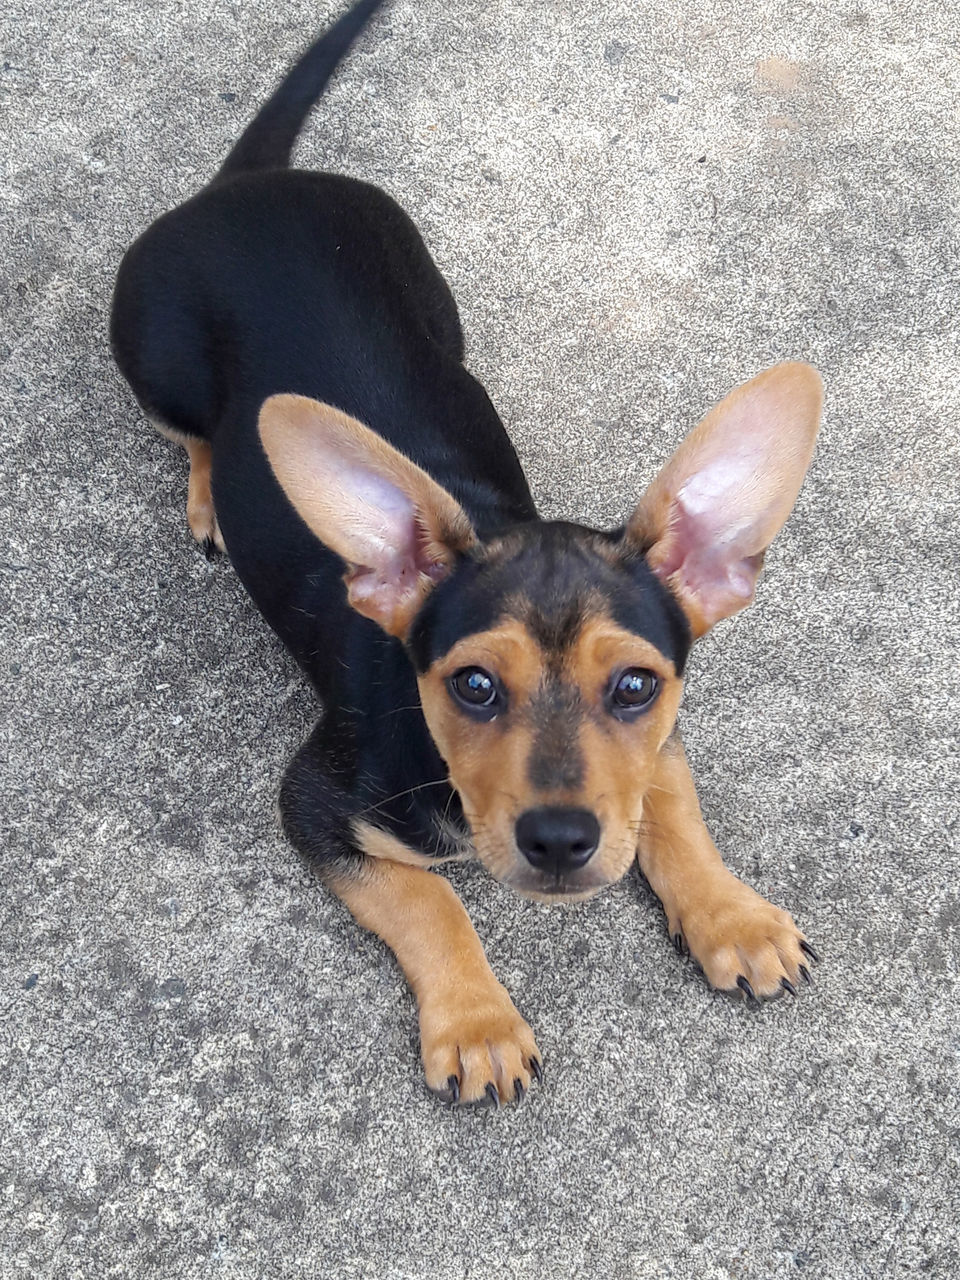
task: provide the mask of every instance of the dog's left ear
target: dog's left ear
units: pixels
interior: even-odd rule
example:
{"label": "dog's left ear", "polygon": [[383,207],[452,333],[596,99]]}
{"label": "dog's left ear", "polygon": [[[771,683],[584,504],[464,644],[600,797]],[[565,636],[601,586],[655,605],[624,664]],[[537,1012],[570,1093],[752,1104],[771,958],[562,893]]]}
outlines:
{"label": "dog's left ear", "polygon": [[328,405],[304,397],[284,394],[268,398],[260,409],[259,432],[270,466],[295,509],[317,538],[347,562],[346,582],[351,606],[402,640],[430,589],[449,573],[459,555],[477,541],[470,521],[455,499],[422,469],[357,420]]}
{"label": "dog's left ear", "polygon": [[766,548],[785,522],[795,502],[812,456],[822,405],[822,383],[817,371],[805,363],[783,363],[770,369],[733,391],[688,435],[643,496],[627,525],[626,545],[645,554],[648,564],[678,598],[696,637],[751,602]]}

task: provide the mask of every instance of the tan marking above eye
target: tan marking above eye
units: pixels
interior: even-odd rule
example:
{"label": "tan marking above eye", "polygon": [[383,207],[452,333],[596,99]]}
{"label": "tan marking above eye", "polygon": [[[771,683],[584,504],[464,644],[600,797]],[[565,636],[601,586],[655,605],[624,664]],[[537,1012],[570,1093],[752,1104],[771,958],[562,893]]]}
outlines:
{"label": "tan marking above eye", "polygon": [[513,618],[507,621],[487,631],[466,637],[456,643],[428,674],[444,681],[464,667],[478,666],[488,671],[510,689],[535,688],[543,669],[543,656],[537,644],[523,624]]}
{"label": "tan marking above eye", "polygon": [[[603,830],[602,844],[581,877],[585,890],[618,880],[633,860],[644,795],[659,752],[672,731],[682,687],[672,662],[650,642],[617,625],[610,617],[598,611],[584,620],[573,642],[562,652],[544,652],[520,618],[508,618],[490,630],[463,638],[420,679],[421,698],[429,727],[461,798],[474,835],[477,856],[497,878],[528,891],[532,872],[515,843],[515,821],[525,810],[548,803],[585,807],[596,813]],[[550,709],[551,686],[562,689],[561,698],[568,698],[572,689],[580,695],[567,729],[576,736],[583,763],[582,778],[537,785],[538,771],[529,769],[544,711]],[[458,669],[479,666],[497,678],[507,691],[506,712],[485,723],[472,721],[452,699],[445,684]],[[629,668],[649,669],[660,681],[659,695],[643,713],[626,721],[611,714],[607,697],[612,676]]]}
{"label": "tan marking above eye", "polygon": [[607,618],[586,621],[565,663],[565,669],[570,680],[578,685],[585,695],[602,696],[615,672],[633,667],[651,670],[663,686],[676,677],[675,665],[652,643],[620,627]]}

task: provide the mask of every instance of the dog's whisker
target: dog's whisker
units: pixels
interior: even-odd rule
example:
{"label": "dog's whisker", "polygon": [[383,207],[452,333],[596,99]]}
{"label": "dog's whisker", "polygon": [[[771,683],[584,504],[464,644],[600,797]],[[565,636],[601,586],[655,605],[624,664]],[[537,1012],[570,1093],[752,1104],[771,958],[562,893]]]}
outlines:
{"label": "dog's whisker", "polygon": [[398,799],[432,786],[449,785],[447,779],[438,779],[419,784],[389,796],[353,813],[351,817],[360,817]]}
{"label": "dog's whisker", "polygon": [[437,836],[435,847],[435,856],[439,856],[445,836],[445,827],[449,814],[450,809],[456,794],[452,786],[444,810],[438,823]]}

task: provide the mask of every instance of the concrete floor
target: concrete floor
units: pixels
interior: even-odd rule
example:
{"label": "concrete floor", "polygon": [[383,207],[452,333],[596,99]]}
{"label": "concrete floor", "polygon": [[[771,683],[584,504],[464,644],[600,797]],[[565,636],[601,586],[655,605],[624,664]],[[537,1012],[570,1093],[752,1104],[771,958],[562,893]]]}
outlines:
{"label": "concrete floor", "polygon": [[9,0],[0,19],[0,297],[0,612],[1,666],[0,1275],[7,1277],[330,1277],[339,1280],[610,1278],[955,1277],[960,1271],[960,1070],[958,840],[960,386],[958,261],[960,21],[943,3],[573,0],[395,0],[358,47],[302,141],[301,163],[345,170],[383,184],[414,216],[461,303],[470,359],[516,440],[545,515],[618,522],[684,431],[730,387],[781,357],[809,358],[823,371],[828,397],[820,449],[793,519],[772,552],[756,606],[703,642],[692,665],[682,721],[708,821],[732,868],[793,913],[825,955],[812,991],[758,1011],[718,996],[669,948],[659,907],[635,876],[587,906],[562,910],[524,903],[475,868],[451,871],[493,962],[544,1048],[548,1079],[519,1110],[451,1112],[421,1085],[413,1002],[391,957],[319,888],[277,833],[273,806],[281,769],[317,714],[307,689],[223,563],[207,565],[186,534],[184,458],[146,428],[105,347],[112,276],[124,248],[154,216],[198,189],[292,57],[339,6],[211,0]]}

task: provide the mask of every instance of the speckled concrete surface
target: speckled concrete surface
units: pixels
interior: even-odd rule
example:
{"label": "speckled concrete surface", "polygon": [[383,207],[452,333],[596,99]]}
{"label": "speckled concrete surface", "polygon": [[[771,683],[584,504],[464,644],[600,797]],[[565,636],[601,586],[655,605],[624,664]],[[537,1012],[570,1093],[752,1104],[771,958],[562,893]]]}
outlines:
{"label": "speckled concrete surface", "polygon": [[336,9],[331,2],[8,0],[1,22],[0,486],[2,922],[0,926],[0,1273],[5,1277],[325,1277],[366,1280],[580,1277],[955,1277],[960,1267],[958,933],[958,547],[960,25],[950,5],[853,3],[395,0],[345,68],[301,145],[302,163],[343,169],[384,184],[414,216],[460,300],[473,366],[513,431],[545,513],[618,521],[683,431],[730,387],[780,357],[810,358],[829,391],[821,447],[793,520],[773,551],[756,607],[703,643],[691,670],[683,723],[706,814],[731,866],[794,914],[824,952],[814,991],[757,1012],[715,995],[669,949],[658,907],[635,877],[588,906],[558,911],[518,901],[477,869],[451,872],[501,975],[546,1051],[548,1081],[517,1111],[453,1113],[421,1086],[413,1004],[388,954],[315,885],[275,829],[274,798],[282,767],[315,715],[308,691],[223,564],[207,565],[185,532],[183,457],[146,429],[105,348],[111,278],[124,247],[148,221],[202,183],[290,59]]}

